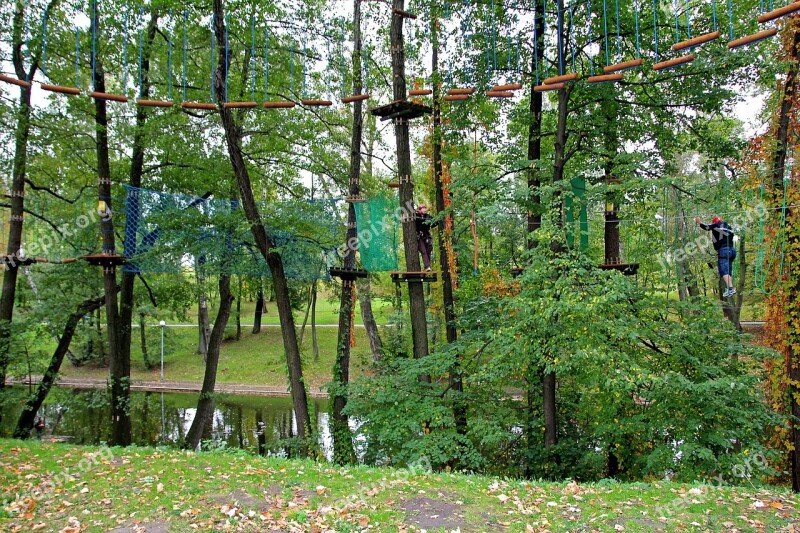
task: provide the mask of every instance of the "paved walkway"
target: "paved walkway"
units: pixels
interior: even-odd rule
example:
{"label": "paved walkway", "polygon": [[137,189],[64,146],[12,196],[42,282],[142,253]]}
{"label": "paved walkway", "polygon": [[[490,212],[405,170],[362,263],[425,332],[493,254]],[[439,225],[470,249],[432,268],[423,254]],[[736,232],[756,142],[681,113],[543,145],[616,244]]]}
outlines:
{"label": "paved walkway", "polygon": [[[224,383],[216,382],[215,392],[242,395],[282,397],[290,397],[288,385],[251,385]],[[131,390],[136,391],[177,392],[200,392],[202,383],[196,382],[167,381],[132,381]],[[104,389],[108,386],[106,380],[86,378],[72,378],[62,378],[57,381],[57,385],[61,387],[80,389]],[[6,379],[7,384],[21,385],[38,384],[42,376],[32,376],[30,381],[26,379]],[[308,393],[313,398],[329,398],[328,393],[319,387],[309,387]]]}

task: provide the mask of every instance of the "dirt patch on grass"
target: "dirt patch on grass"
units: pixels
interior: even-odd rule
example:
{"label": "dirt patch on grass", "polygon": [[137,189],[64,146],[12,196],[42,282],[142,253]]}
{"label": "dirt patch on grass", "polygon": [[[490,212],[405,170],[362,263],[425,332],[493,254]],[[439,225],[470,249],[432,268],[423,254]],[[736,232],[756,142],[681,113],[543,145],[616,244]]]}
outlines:
{"label": "dirt patch on grass", "polygon": [[[261,512],[267,512],[275,507],[262,496],[262,497],[252,495],[240,489],[237,489],[226,495],[219,494],[211,495],[208,499],[219,505],[233,505],[245,509],[257,510]],[[280,491],[280,486],[277,490]]]}
{"label": "dirt patch on grass", "polygon": [[424,497],[417,497],[401,503],[400,507],[406,512],[405,523],[425,529],[444,528],[449,530],[456,528],[465,528],[469,525],[466,519],[464,506],[452,503]]}

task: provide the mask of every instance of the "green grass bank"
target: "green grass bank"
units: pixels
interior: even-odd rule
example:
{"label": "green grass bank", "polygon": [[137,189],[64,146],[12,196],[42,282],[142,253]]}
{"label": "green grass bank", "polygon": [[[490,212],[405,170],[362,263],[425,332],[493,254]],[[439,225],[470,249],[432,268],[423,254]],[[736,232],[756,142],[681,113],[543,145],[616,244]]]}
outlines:
{"label": "green grass bank", "polygon": [[64,444],[0,440],[0,528],[6,531],[209,531],[213,530],[306,532],[398,531],[506,531],[510,532],[585,531],[793,531],[800,523],[796,497],[783,487],[729,486],[724,480],[711,485],[686,485],[667,482],[625,484],[607,481],[594,484],[529,482],[449,473],[429,474],[422,467],[409,470],[361,467],[342,468],[312,461],[257,457],[227,450],[198,453],[164,449],[78,447]]}

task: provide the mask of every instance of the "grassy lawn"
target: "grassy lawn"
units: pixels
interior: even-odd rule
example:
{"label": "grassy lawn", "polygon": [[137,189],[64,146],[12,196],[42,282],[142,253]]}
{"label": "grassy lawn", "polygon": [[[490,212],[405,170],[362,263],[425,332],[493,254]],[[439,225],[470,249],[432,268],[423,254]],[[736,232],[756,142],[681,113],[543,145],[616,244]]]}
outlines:
{"label": "grassy lawn", "polygon": [[[226,340],[222,347],[217,376],[218,382],[229,383],[267,385],[287,383],[287,370],[280,327],[267,327],[254,336],[249,328],[243,329],[241,341]],[[196,328],[167,327],[165,331],[165,352],[164,365],[165,379],[173,381],[202,381],[204,370],[203,357],[197,354],[198,333]],[[310,326],[307,326],[303,342],[304,376],[309,385],[317,387],[329,382],[336,353],[338,328],[318,328],[319,359],[314,362]],[[160,380],[160,348],[158,342],[151,344],[149,357],[154,366],[149,372],[145,367],[141,353],[138,328],[134,333],[131,359],[131,375],[134,380]],[[363,374],[371,359],[369,343],[363,328],[356,328],[356,347],[351,350],[351,376],[355,377]],[[67,377],[106,379],[108,375],[108,368],[95,365],[75,367],[66,362],[62,367],[62,376]],[[157,326],[148,329],[153,341],[159,341],[160,330]],[[231,337],[235,332],[235,328],[229,327],[227,331]]]}
{"label": "grassy lawn", "polygon": [[529,482],[458,474],[431,474],[424,471],[360,467],[341,468],[310,461],[251,456],[238,452],[211,452],[197,453],[148,448],[91,448],[59,444],[0,440],[0,527],[7,531],[105,531],[117,527],[149,526],[148,531],[197,531],[220,530],[264,531],[485,531],[531,532],[558,531],[788,531],[799,522],[796,498],[784,488],[684,485],[667,482],[623,484],[609,481],[595,484]]}

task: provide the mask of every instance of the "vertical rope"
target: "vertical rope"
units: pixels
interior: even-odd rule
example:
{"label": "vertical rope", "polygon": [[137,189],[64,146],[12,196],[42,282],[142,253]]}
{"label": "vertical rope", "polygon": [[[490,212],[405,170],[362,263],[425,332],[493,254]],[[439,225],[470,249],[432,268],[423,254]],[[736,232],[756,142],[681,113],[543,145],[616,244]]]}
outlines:
{"label": "vertical rope", "polygon": [[688,39],[691,39],[691,22],[690,15],[689,0],[685,0],[685,12],[687,28],[687,33]]}
{"label": "vertical rope", "polygon": [[80,30],[76,24],[75,35],[75,45],[76,49],[75,56],[75,84],[76,88],[80,86],[80,62],[79,58],[80,50]]}
{"label": "vertical rope", "polygon": [[658,49],[658,36],[657,15],[658,11],[657,10],[657,0],[652,0],[653,4],[653,15],[654,27],[653,25],[654,31],[653,36],[654,42],[654,46],[655,62],[658,63],[659,56]]}
{"label": "vertical rope", "polygon": [[620,24],[619,0],[615,0],[616,8],[616,22],[617,44],[617,57],[618,57],[617,61],[620,62],[622,61],[621,45]]}
{"label": "vertical rope", "polygon": [[510,27],[508,28],[507,39],[507,47],[508,51],[507,56],[507,62],[506,69],[509,71],[513,70],[512,69],[512,64],[511,60],[512,56],[512,43],[510,33]]}
{"label": "vertical rope", "polygon": [[268,94],[269,84],[269,27],[267,23],[265,26],[265,54],[264,71],[265,75],[264,96],[264,100],[265,102],[269,100]]}
{"label": "vertical rope", "polygon": [[[340,65],[341,93],[343,97],[346,96],[346,82],[345,59],[345,48],[344,44],[345,40],[345,35],[344,20],[342,20],[341,29],[340,52]],[[351,91],[355,93],[355,90]]]}
{"label": "vertical rope", "polygon": [[[166,80],[167,86],[168,101],[172,101],[172,60],[173,38],[173,32],[171,27],[167,35],[168,40],[168,55],[167,78]],[[172,23],[172,11],[170,8],[169,15],[170,23]]]}
{"label": "vertical rope", "polygon": [[[592,4],[591,0],[588,0],[587,12],[588,30],[588,41],[590,44],[593,40],[592,25]],[[590,56],[589,60],[590,72],[590,76],[594,76],[594,61]]]}
{"label": "vertical rope", "polygon": [[564,68],[563,49],[564,45],[563,40],[563,12],[561,4],[556,0],[557,12],[557,45],[559,68],[559,75],[564,75]]}
{"label": "vertical rope", "polygon": [[138,71],[138,93],[140,99],[143,95],[142,87],[143,83],[143,28],[145,24],[143,11],[143,7],[140,7],[139,19],[141,24],[139,34],[139,43]]}
{"label": "vertical rope", "polygon": [[606,60],[606,65],[610,65],[609,50],[608,39],[607,16],[607,4],[606,0],[603,0],[603,13],[604,35],[605,52]]}
{"label": "vertical rope", "polygon": [[[535,13],[534,18],[534,55],[534,60],[535,82],[536,86],[540,85],[539,67],[538,60],[538,45],[537,24],[538,22]],[[537,0],[533,0],[534,2]]]}
{"label": "vertical rope", "polygon": [[569,42],[571,54],[571,58],[572,72],[577,72],[575,65],[575,51],[574,28],[574,23],[573,19],[574,15],[573,2],[574,1],[570,0],[569,11]]}
{"label": "vertical rope", "polygon": [[307,47],[305,38],[304,36],[303,45],[303,53],[302,76],[302,92],[301,96],[305,98],[307,94],[306,90],[307,76]]}
{"label": "vertical rope", "polygon": [[[31,62],[30,39],[29,16],[24,16],[25,47],[26,51],[25,53],[26,61],[29,65]],[[25,75],[25,80],[30,82],[28,73],[26,70]]]}
{"label": "vertical rope", "polygon": [[250,60],[251,68],[251,101],[255,102],[256,99],[255,96],[256,91],[255,86],[256,52],[255,47],[255,22],[254,15],[251,14],[251,56]]}
{"label": "vertical rope", "polygon": [[215,13],[212,13],[211,30],[211,95],[211,101],[215,103],[214,78],[215,49],[215,39],[214,33],[215,29],[216,17]]}
{"label": "vertical rope", "polygon": [[732,4],[732,0],[727,0],[727,4],[729,19],[729,40],[734,40],[734,32],[733,17]]}
{"label": "vertical rope", "polygon": [[679,7],[678,0],[673,0],[673,7],[675,18],[675,36],[676,34],[675,42],[680,42],[679,21]]}
{"label": "vertical rope", "polygon": [[712,0],[712,13],[713,27],[712,31],[717,31],[718,24],[717,21],[717,0]]}
{"label": "vertical rope", "polygon": [[290,94],[294,95],[294,70],[295,72],[294,59],[295,52],[294,45],[294,40],[292,42],[290,53]]}
{"label": "vertical rope", "polygon": [[636,55],[637,59],[641,57],[640,43],[639,20],[639,15],[638,0],[633,0],[634,7],[635,21],[636,48]]}
{"label": "vertical rope", "polygon": [[326,82],[327,94],[332,97],[333,93],[331,90],[331,76],[332,64],[330,50],[330,39],[326,39],[326,51],[328,63],[328,68],[325,74],[326,76]]}
{"label": "vertical rope", "polygon": [[363,51],[362,55],[363,59],[363,78],[364,92],[369,93],[370,88],[369,81],[369,68],[370,54],[368,46],[365,43],[363,46]]}
{"label": "vertical rope", "polygon": [[47,70],[46,66],[47,60],[47,31],[48,13],[46,8],[43,15],[42,30],[42,49],[41,70],[44,76],[47,76]]}
{"label": "vertical rope", "polygon": [[96,68],[96,51],[97,29],[97,20],[96,11],[97,9],[96,0],[92,0],[92,44],[91,59],[92,75],[91,86],[93,91],[96,90],[95,82]]}
{"label": "vertical rope", "polygon": [[491,0],[491,12],[490,16],[492,35],[492,74],[497,68],[497,61],[496,38],[496,33],[497,33],[495,21],[495,0]]}
{"label": "vertical rope", "polygon": [[127,93],[128,62],[128,27],[129,7],[127,1],[124,6],[123,35],[123,77],[122,90],[124,94]]}
{"label": "vertical rope", "polygon": [[183,15],[183,44],[182,67],[182,81],[183,95],[182,100],[185,102],[187,99],[187,68],[186,64],[187,54],[187,25],[188,13],[184,8]]}
{"label": "vertical rope", "polygon": [[224,52],[225,56],[224,60],[225,70],[225,78],[224,99],[225,103],[229,101],[228,94],[229,72],[230,55],[229,48],[228,32],[229,24],[229,15],[226,15],[224,22],[224,29],[225,45]]}
{"label": "vertical rope", "polygon": [[516,70],[517,78],[521,80],[521,59],[520,55],[521,49],[521,38],[519,34],[517,36],[516,59]]}

